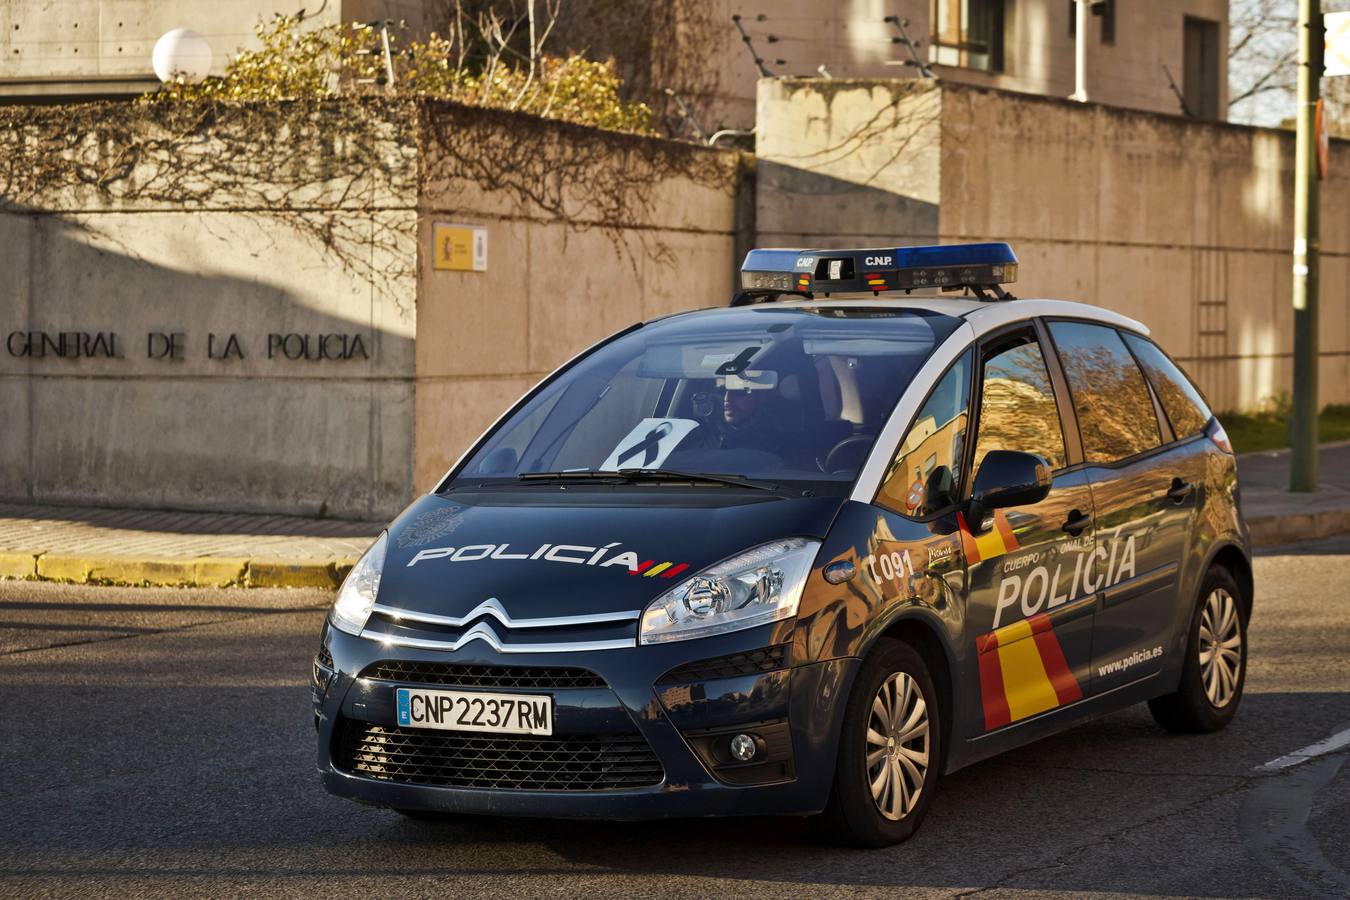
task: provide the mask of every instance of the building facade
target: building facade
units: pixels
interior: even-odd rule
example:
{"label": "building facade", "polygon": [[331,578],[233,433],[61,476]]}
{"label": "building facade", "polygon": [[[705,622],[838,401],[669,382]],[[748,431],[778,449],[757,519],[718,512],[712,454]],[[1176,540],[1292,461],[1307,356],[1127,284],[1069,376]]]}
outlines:
{"label": "building facade", "polygon": [[[697,136],[665,89],[678,93],[707,137],[720,128],[748,130],[754,126],[756,83],[763,75],[855,79],[922,77],[921,67],[941,79],[1051,97],[1066,97],[1075,90],[1075,0],[565,0],[550,45],[554,51],[613,57],[632,92],[656,106],[683,136]],[[279,14],[295,15],[298,5],[264,0],[181,0],[132,4],[118,0],[57,0],[43,3],[14,1],[0,5],[0,101],[69,100],[136,95],[157,86],[150,62],[154,41],[172,28],[187,27],[203,35],[212,47],[216,75],[234,52],[255,46],[254,25]],[[1088,35],[1088,98],[1112,106],[1222,120],[1227,106],[1227,0],[1095,0]],[[416,33],[447,27],[456,6],[453,0],[320,0],[305,5],[305,20],[316,27],[339,22],[394,21]],[[520,18],[527,0],[460,0],[468,16],[488,6]]]}
{"label": "building facade", "polygon": [[[630,84],[675,88],[692,108],[705,134],[720,128],[750,129],[754,124],[756,81],[765,76],[884,79],[921,77],[920,64],[939,79],[1063,99],[1075,91],[1076,0],[570,0],[564,6],[563,43],[614,57]],[[1087,53],[1087,95],[1090,100],[1113,106],[1223,121],[1227,105],[1228,0],[1097,0],[1091,9]]]}

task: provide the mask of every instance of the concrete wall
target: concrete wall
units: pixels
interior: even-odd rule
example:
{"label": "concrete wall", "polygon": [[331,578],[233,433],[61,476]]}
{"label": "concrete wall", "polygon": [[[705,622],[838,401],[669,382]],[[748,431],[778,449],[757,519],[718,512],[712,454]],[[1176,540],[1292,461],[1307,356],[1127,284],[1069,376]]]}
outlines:
{"label": "concrete wall", "polygon": [[[415,166],[386,141],[391,164],[381,179],[336,148],[331,159],[311,158],[296,180],[255,185],[232,195],[228,180],[207,201],[188,204],[148,195],[108,195],[87,186],[30,196],[22,207],[7,199],[0,217],[6,276],[0,287],[0,396],[6,397],[6,427],[0,430],[0,497],[17,500],[245,511],[286,511],[360,518],[380,518],[407,502],[411,478],[416,278],[398,259],[415,257]],[[270,335],[310,335],[312,357],[318,355],[318,334],[360,336],[369,358],[297,360],[301,337],[269,351]],[[116,333],[115,357],[56,355],[31,333]],[[384,273],[373,282],[341,267],[328,247],[296,224],[295,215],[359,239],[345,249]],[[304,137],[264,131],[250,170],[280,173],[296,158],[267,150],[273,140],[292,147]],[[293,216],[263,215],[256,190],[295,193]],[[90,171],[97,171],[129,148],[110,142],[85,148]],[[178,353],[164,353],[164,338],[151,347],[151,333],[180,334]],[[65,116],[81,117],[78,108],[51,110],[48,128],[62,129]],[[209,358],[208,342],[214,333],[216,357],[235,334],[240,354]],[[209,156],[215,143],[209,128],[190,144]],[[127,180],[128,190],[153,176],[145,170]],[[338,122],[318,120],[317,134],[331,133]],[[329,356],[336,356],[343,341],[328,339]],[[325,180],[330,166],[350,174]]]}
{"label": "concrete wall", "polygon": [[[1118,310],[1147,322],[1163,346],[1193,372],[1217,409],[1253,409],[1291,389],[1291,280],[1293,135],[1285,132],[1217,124],[947,84],[938,89],[891,82],[761,81],[757,224],[763,242],[790,246],[885,241],[888,226],[899,242],[1009,240],[1022,259],[1017,294],[1082,300]],[[1350,403],[1350,143],[1335,141],[1332,147],[1331,178],[1322,186],[1321,402]]]}
{"label": "concrete wall", "polygon": [[[637,321],[681,310],[726,304],[733,290],[745,238],[738,239],[739,156],[735,153],[603,132],[507,114],[480,114],[429,131],[453,135],[451,143],[427,139],[427,177],[419,202],[420,221],[416,377],[415,485],[420,491],[432,487],[473,440],[527,389],[585,347]],[[437,221],[487,226],[490,241],[486,272],[436,271],[427,252],[432,229]],[[485,185],[480,165],[500,173],[494,188]]]}

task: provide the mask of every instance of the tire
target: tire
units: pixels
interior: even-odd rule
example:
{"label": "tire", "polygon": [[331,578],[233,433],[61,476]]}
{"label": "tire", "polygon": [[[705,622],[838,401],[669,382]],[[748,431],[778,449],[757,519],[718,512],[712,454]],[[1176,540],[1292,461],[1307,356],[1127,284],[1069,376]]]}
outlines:
{"label": "tire", "polygon": [[[943,740],[943,711],[927,663],[915,647],[902,641],[882,639],[863,662],[845,709],[834,781],[828,806],[812,823],[816,836],[828,841],[866,847],[882,847],[905,841],[917,831],[935,795],[945,756]],[[887,744],[869,738],[869,729],[878,737],[873,716],[898,709],[898,723],[886,732]],[[880,783],[880,794],[875,800],[872,784]],[[906,740],[905,733],[916,735]]]}
{"label": "tire", "polygon": [[[1240,702],[1246,673],[1248,604],[1233,576],[1225,568],[1214,566],[1207,572],[1191,619],[1184,663],[1178,691],[1148,701],[1149,708],[1156,722],[1166,730],[1176,733],[1211,733],[1224,728],[1234,717]],[[1215,631],[1221,645],[1217,653],[1213,648]]]}

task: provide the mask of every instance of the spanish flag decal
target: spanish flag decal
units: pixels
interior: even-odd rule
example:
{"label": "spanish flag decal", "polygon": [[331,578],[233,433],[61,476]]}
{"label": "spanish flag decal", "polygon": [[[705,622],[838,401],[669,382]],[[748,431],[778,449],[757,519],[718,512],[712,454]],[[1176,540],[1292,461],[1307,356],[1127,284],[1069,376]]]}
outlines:
{"label": "spanish flag decal", "polygon": [[1071,672],[1047,614],[1042,613],[1006,626],[977,638],[977,651],[986,731],[992,730],[1022,719],[1082,699],[1082,689]]}
{"label": "spanish flag decal", "polygon": [[958,513],[958,521],[962,543],[962,548],[969,566],[981,561],[997,557],[1019,548],[1018,541],[1005,515],[1002,510],[996,510],[993,517],[995,525],[989,530],[979,535],[972,533],[963,513]]}

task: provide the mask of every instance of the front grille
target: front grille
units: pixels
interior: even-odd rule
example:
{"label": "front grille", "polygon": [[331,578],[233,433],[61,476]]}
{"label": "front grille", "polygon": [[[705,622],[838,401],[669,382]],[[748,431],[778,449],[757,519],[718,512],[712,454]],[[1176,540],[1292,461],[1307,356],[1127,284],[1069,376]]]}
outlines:
{"label": "front grille", "polygon": [[528,688],[539,689],[604,688],[608,686],[601,677],[585,669],[560,667],[528,667],[406,661],[382,661],[371,664],[361,673],[361,677],[396,682],[450,686],[486,688]]}
{"label": "front grille", "polygon": [[713,679],[762,674],[787,667],[788,643],[773,646],[685,664],[669,671],[659,679],[659,683],[686,683]]}
{"label": "front grille", "polygon": [[592,791],[641,787],[660,783],[664,776],[661,764],[640,734],[538,737],[534,736],[497,736],[441,733],[382,726],[346,719],[340,726],[335,764],[341,770],[365,777],[416,785],[507,790]]}
{"label": "front grille", "polygon": [[330,670],[334,669],[334,661],[330,651],[326,644],[321,644],[315,660],[318,664]]}

